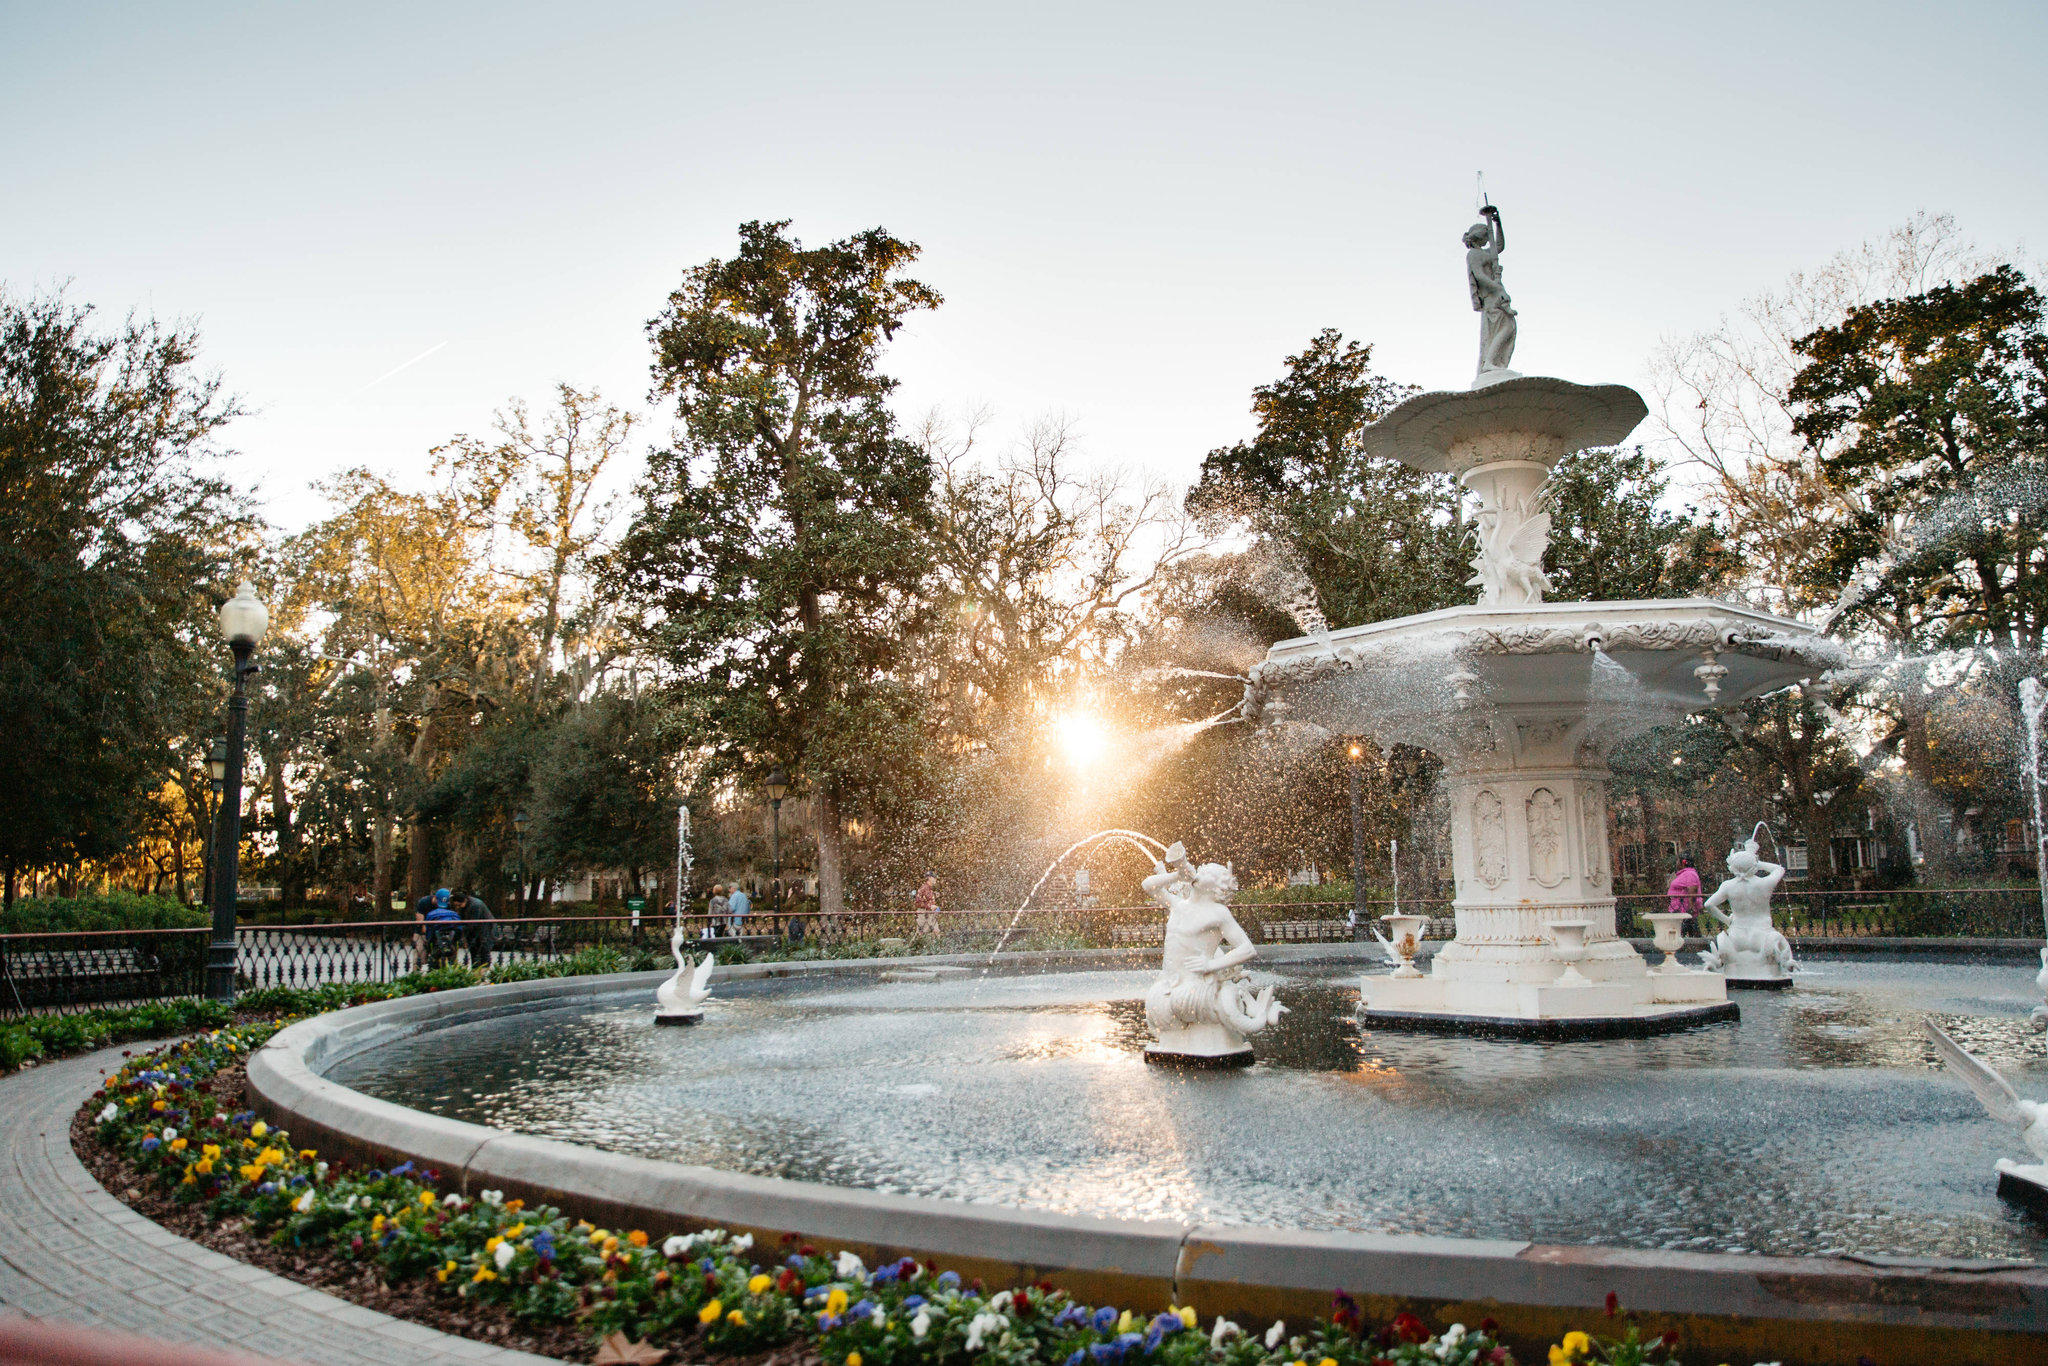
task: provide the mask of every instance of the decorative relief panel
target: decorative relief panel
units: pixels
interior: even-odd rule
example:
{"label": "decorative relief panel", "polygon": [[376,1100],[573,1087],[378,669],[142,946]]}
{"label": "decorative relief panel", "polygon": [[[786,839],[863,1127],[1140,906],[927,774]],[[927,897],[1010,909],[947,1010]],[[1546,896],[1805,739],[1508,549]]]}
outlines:
{"label": "decorative relief panel", "polygon": [[1473,800],[1474,832],[1473,848],[1474,870],[1477,878],[1488,887],[1498,887],[1507,877],[1507,833],[1505,829],[1504,805],[1500,796],[1490,790],[1481,790]]}
{"label": "decorative relief panel", "polygon": [[1604,887],[1610,878],[1610,862],[1606,836],[1605,804],[1598,786],[1590,783],[1582,786],[1579,793],[1582,833],[1582,846],[1586,852],[1588,881],[1595,887]]}
{"label": "decorative relief panel", "polygon": [[1565,811],[1563,801],[1549,788],[1537,788],[1526,802],[1530,874],[1535,881],[1544,887],[1555,887],[1565,879],[1568,861],[1565,840]]}

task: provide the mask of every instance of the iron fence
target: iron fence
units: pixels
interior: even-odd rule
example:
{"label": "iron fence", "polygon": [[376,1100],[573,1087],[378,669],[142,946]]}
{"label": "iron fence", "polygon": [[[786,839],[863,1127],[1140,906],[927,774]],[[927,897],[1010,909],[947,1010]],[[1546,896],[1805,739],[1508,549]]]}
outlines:
{"label": "iron fence", "polygon": [[[645,914],[637,920],[629,916],[543,916],[429,927],[413,919],[292,925],[241,925],[237,933],[237,990],[380,983],[445,964],[544,967],[592,950],[610,951],[587,964],[591,969],[667,967],[674,919],[664,914]],[[755,911],[740,919],[691,914],[679,922],[690,952],[730,950],[800,956],[1151,946],[1160,943],[1164,929],[1159,909],[1150,905],[920,913],[910,909],[838,913]],[[0,1017],[202,995],[210,929],[0,933]],[[2038,893],[2028,888],[1783,893],[1773,903],[1777,924],[1796,937],[2040,938],[2042,930]],[[1232,909],[1253,940],[1264,943],[1340,942],[1354,937],[1349,901],[1242,902]],[[1649,936],[1642,912],[1666,909],[1665,895],[1632,894],[1618,898],[1617,925],[1623,935]],[[1431,939],[1454,933],[1451,902],[1434,898],[1400,902],[1400,909],[1429,916]],[[1391,900],[1366,903],[1369,921],[1396,910]]]}

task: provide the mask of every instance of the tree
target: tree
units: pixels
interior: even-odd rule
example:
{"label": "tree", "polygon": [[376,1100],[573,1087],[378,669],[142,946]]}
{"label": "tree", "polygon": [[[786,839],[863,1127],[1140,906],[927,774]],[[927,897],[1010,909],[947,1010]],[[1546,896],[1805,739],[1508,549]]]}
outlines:
{"label": "tree", "polygon": [[198,709],[220,697],[218,653],[205,618],[235,541],[250,528],[246,512],[209,468],[220,455],[215,436],[239,411],[217,380],[196,373],[197,333],[132,319],[111,334],[91,331],[90,310],[51,296],[22,299],[0,291],[0,596],[7,604],[8,628],[0,633],[0,779],[0,860],[7,904],[23,869],[109,855],[127,846],[174,765],[172,740],[200,724]]}
{"label": "tree", "polygon": [[1734,573],[1735,561],[1721,541],[1717,528],[1690,508],[1675,514],[1663,506],[1668,482],[1655,461],[1639,446],[1589,449],[1564,457],[1546,483],[1546,504],[1553,512],[1553,530],[1546,562],[1555,590],[1547,596],[1558,601],[1621,601],[1687,596]]}
{"label": "tree", "polygon": [[724,771],[753,775],[781,761],[813,796],[822,909],[834,913],[843,907],[842,828],[846,808],[873,799],[919,752],[914,698],[900,680],[919,587],[928,571],[931,471],[925,454],[898,433],[885,402],[895,382],[879,370],[880,351],[912,311],[938,306],[938,294],[904,275],[918,249],[878,228],[807,250],[779,222],[742,225],[737,254],[692,268],[651,324],[656,394],[674,400],[680,425],[675,444],[651,452],[638,515],[621,546],[622,585],[642,610],[646,641],[667,665],[669,687],[683,723]]}
{"label": "tree", "polygon": [[1331,625],[1358,625],[1450,605],[1465,598],[1460,493],[1450,476],[1418,472],[1396,461],[1365,455],[1361,430],[1413,391],[1372,371],[1371,348],[1324,328],[1300,354],[1286,358],[1283,377],[1253,390],[1254,438],[1209,452],[1188,506],[1199,514],[1242,521],[1275,545],[1306,579],[1321,617]]}

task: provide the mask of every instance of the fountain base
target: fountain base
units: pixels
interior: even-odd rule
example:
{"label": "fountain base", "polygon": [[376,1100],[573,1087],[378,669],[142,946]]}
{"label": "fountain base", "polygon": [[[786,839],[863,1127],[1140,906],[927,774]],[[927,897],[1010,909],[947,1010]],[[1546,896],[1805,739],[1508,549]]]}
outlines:
{"label": "fountain base", "polygon": [[654,1023],[658,1026],[685,1026],[699,1024],[704,1017],[704,1012],[700,1010],[669,1013],[658,1012],[654,1017]]}
{"label": "fountain base", "polygon": [[1997,1192],[2001,1198],[2024,1209],[2036,1218],[2048,1220],[2048,1164],[2023,1164],[2002,1158],[1997,1165],[1999,1176]]}
{"label": "fountain base", "polygon": [[1159,1039],[1145,1048],[1145,1060],[1153,1065],[1194,1068],[1231,1068],[1249,1066],[1254,1060],[1254,1052],[1242,1035],[1220,1023],[1204,1022],[1162,1030]]}
{"label": "fountain base", "polygon": [[1793,984],[1793,978],[1790,974],[1746,976],[1731,973],[1725,974],[1726,987],[1730,990],[1744,989],[1751,990],[1788,990]]}
{"label": "fountain base", "polygon": [[1519,1038],[1585,1038],[1641,1036],[1685,1029],[1704,1023],[1737,1017],[1736,1007],[1727,1001],[1722,979],[1711,973],[1633,973],[1578,982],[1475,980],[1440,961],[1436,974],[1408,981],[1389,976],[1366,977],[1361,984],[1360,1020],[1368,1026]]}

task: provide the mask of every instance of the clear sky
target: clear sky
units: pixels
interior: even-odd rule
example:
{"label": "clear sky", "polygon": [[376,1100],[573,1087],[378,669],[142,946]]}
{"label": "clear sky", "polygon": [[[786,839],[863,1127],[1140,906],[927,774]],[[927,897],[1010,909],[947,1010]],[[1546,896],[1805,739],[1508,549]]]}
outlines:
{"label": "clear sky", "polygon": [[17,290],[68,282],[77,301],[199,321],[209,359],[258,413],[234,429],[239,474],[288,526],[318,512],[311,481],[352,462],[403,471],[452,433],[485,430],[494,406],[566,380],[639,407],[648,388],[643,327],[687,265],[731,250],[739,221],[788,217],[808,242],[879,224],[924,246],[918,274],[948,297],[892,350],[903,410],[985,403],[1016,425],[1046,411],[1071,415],[1095,458],[1189,479],[1206,450],[1248,432],[1247,394],[1322,325],[1374,342],[1383,371],[1436,388],[1468,382],[1477,344],[1459,246],[1479,168],[1507,220],[1506,280],[1522,316],[1516,369],[1641,384],[1657,337],[1698,329],[1753,292],[1924,209],[1952,212],[1983,245],[2037,251],[2048,206],[2048,4],[1655,4],[1083,3],[377,4],[0,3],[0,278]]}

